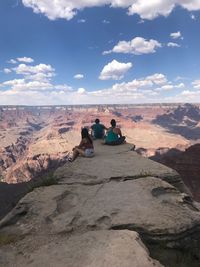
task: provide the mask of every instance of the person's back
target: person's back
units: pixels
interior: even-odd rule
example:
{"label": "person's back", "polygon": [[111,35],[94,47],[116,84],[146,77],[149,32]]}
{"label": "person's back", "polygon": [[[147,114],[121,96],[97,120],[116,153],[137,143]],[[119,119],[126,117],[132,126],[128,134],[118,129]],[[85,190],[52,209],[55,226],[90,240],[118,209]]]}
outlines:
{"label": "person's back", "polygon": [[102,139],[104,136],[104,132],[106,128],[104,125],[99,123],[100,122],[99,119],[96,119],[95,121],[95,125],[94,123],[91,127],[93,131],[93,137],[96,139]]}
{"label": "person's back", "polygon": [[110,145],[117,145],[121,144],[125,142],[125,136],[122,136],[121,129],[116,127],[116,122],[113,118],[111,121],[111,127],[108,129],[107,134],[105,140],[105,144]]}
{"label": "person's back", "polygon": [[115,132],[113,127],[112,127],[108,129],[107,134],[105,140],[106,143],[114,142],[118,140],[118,133]]}

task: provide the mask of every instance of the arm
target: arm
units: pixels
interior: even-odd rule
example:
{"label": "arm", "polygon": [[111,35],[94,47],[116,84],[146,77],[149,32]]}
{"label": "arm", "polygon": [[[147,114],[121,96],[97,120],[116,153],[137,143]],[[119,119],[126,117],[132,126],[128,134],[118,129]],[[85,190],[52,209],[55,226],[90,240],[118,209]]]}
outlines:
{"label": "arm", "polygon": [[108,128],[107,127],[103,125],[103,129],[106,130],[110,129]]}
{"label": "arm", "polygon": [[122,133],[120,129],[121,128],[115,128],[113,131],[121,137],[122,137]]}
{"label": "arm", "polygon": [[78,148],[82,148],[84,146],[85,140],[83,138],[78,146]]}
{"label": "arm", "polygon": [[121,138],[122,137],[122,133],[120,129],[118,127],[118,134]]}

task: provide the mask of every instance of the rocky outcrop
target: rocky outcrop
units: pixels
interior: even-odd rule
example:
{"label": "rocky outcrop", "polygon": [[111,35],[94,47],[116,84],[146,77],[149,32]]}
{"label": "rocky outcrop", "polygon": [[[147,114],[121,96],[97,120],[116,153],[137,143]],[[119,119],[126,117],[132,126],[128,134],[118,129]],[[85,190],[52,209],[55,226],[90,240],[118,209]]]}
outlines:
{"label": "rocky outcrop", "polygon": [[7,170],[6,179],[10,183],[17,183],[26,182],[31,180],[44,174],[45,173],[55,169],[63,165],[67,161],[68,157],[68,152],[62,152],[64,153],[48,154],[40,154],[25,158],[20,160],[12,167]]}
{"label": "rocky outcrop", "polygon": [[15,164],[18,158],[22,157],[26,150],[29,141],[30,140],[24,137],[19,137],[16,142],[16,143],[0,149],[0,172],[3,176],[5,172],[5,171],[14,164]]}
{"label": "rocky outcrop", "polygon": [[[5,267],[10,266],[15,262],[16,267],[32,266],[30,267],[43,266],[78,266],[82,267],[125,266],[130,267],[161,266],[161,264],[149,257],[156,254],[155,251],[160,251],[156,257],[164,266],[173,267],[177,265],[181,267],[192,266],[198,266],[200,257],[198,248],[200,244],[200,205],[193,201],[177,173],[171,169],[153,161],[140,157],[137,153],[133,152],[128,144],[116,147],[107,147],[95,142],[95,148],[96,154],[94,158],[79,158],[73,163],[67,163],[56,171],[54,176],[59,180],[57,185],[39,188],[25,196],[13,210],[0,221],[0,236],[15,235],[17,242],[11,245],[2,246],[0,252],[3,256],[2,261]],[[177,262],[178,257],[171,257],[172,253],[183,253],[190,255],[190,258],[184,258],[184,262]],[[142,240],[150,250],[150,256],[148,251],[142,242]]]}
{"label": "rocky outcrop", "polygon": [[[74,267],[78,266],[97,267],[108,267],[112,266],[119,267],[123,266],[124,267],[163,267],[160,263],[150,258],[148,250],[144,246],[137,233],[128,231],[124,231],[89,231],[77,236],[73,236],[59,244],[59,251],[55,245],[56,244],[51,243],[39,250],[34,251],[29,260],[30,263],[26,266],[36,267],[41,266],[52,266],[60,267],[67,266]],[[28,262],[20,257],[20,266],[24,266]]]}
{"label": "rocky outcrop", "polygon": [[179,134],[183,136],[188,139],[198,140],[200,135],[200,129],[199,125],[200,117],[200,110],[199,106],[194,105],[190,104],[186,104],[181,106],[171,112],[162,115],[158,115],[152,122],[170,130],[173,133]]}
{"label": "rocky outcrop", "polygon": [[184,182],[188,187],[192,193],[195,200],[200,202],[200,144],[196,144],[183,151],[181,151],[177,149],[170,149],[164,153],[159,153],[159,151],[157,151],[155,155],[151,158],[156,161],[166,165],[176,170],[181,176]]}

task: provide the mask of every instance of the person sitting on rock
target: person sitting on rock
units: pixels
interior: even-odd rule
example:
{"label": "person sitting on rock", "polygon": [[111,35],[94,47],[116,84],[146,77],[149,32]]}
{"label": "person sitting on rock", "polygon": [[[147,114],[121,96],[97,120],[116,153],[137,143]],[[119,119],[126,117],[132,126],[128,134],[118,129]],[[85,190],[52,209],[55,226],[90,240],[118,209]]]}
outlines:
{"label": "person sitting on rock", "polygon": [[102,124],[100,124],[100,120],[97,118],[95,121],[95,125],[94,123],[91,127],[92,131],[92,135],[93,139],[103,139],[105,135],[105,131],[107,128]]}
{"label": "person sitting on rock", "polygon": [[81,133],[82,140],[81,141],[79,145],[74,147],[73,150],[73,156],[70,158],[69,159],[70,162],[72,162],[80,155],[86,157],[93,157],[94,155],[94,149],[93,142],[90,136],[87,128],[82,128]]}
{"label": "person sitting on rock", "polygon": [[108,145],[119,145],[125,143],[125,138],[127,137],[123,136],[122,137],[122,133],[120,129],[121,128],[116,127],[116,122],[113,118],[110,123],[111,123],[111,127],[108,129],[105,139],[105,144]]}

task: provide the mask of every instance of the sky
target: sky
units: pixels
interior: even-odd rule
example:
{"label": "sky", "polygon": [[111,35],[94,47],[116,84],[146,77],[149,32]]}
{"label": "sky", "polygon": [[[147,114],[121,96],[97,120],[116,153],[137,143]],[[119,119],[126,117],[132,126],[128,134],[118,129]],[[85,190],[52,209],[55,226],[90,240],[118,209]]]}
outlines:
{"label": "sky", "polygon": [[0,0],[0,105],[50,105],[95,104],[123,104],[148,103],[200,102],[200,0],[63,0]]}

